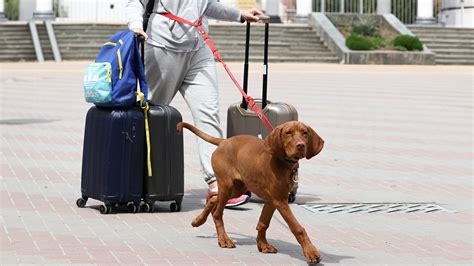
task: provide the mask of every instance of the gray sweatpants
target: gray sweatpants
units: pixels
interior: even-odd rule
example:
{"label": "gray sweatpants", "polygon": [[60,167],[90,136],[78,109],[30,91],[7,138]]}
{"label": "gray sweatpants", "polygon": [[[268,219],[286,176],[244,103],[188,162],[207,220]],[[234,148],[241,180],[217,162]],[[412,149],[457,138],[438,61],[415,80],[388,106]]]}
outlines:
{"label": "gray sweatpants", "polygon": [[[145,44],[145,65],[146,73],[149,89],[148,100],[153,104],[158,104],[169,105],[176,94],[179,91],[185,100],[192,114],[195,126],[210,135],[215,137],[222,138],[223,134],[220,127],[219,108],[219,98],[215,62],[212,54],[207,46],[203,46],[200,50],[189,52],[174,52],[148,44]],[[198,138],[198,145],[200,161],[205,181],[209,183],[216,180],[211,164],[211,156],[216,147]]]}

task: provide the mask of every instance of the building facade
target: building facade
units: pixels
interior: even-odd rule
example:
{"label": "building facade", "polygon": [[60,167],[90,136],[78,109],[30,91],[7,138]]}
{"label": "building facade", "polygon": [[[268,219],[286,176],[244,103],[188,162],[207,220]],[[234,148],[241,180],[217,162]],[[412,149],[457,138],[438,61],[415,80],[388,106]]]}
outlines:
{"label": "building facade", "polygon": [[[286,23],[299,22],[305,22],[304,18],[311,12],[369,13],[392,13],[406,24],[436,24],[449,27],[474,27],[474,0],[219,0],[222,4],[238,8],[248,8],[254,6],[263,10],[272,16],[281,17],[281,21]],[[126,1],[122,0],[19,0],[19,19],[23,21],[33,19],[53,19],[65,21],[98,22],[125,22],[125,7]],[[0,21],[4,16],[5,0],[0,0]]]}

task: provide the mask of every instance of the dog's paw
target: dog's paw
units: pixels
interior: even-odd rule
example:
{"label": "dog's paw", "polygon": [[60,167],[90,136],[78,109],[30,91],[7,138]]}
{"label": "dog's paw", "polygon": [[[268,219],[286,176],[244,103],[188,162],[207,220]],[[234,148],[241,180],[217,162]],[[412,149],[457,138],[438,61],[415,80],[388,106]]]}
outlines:
{"label": "dog's paw", "polygon": [[321,261],[321,257],[320,253],[315,247],[311,245],[303,250],[304,254],[304,255],[309,263],[318,263]]}
{"label": "dog's paw", "polygon": [[259,252],[266,253],[277,253],[278,251],[275,247],[270,244],[266,243],[261,243],[263,244],[258,244],[258,248]]}
{"label": "dog's paw", "polygon": [[223,238],[218,240],[218,243],[221,248],[235,248],[236,246],[235,247],[235,242],[229,238]]}
{"label": "dog's paw", "polygon": [[206,221],[205,217],[203,220],[203,218],[199,216],[197,217],[192,221],[191,225],[194,227],[198,227],[205,223]]}

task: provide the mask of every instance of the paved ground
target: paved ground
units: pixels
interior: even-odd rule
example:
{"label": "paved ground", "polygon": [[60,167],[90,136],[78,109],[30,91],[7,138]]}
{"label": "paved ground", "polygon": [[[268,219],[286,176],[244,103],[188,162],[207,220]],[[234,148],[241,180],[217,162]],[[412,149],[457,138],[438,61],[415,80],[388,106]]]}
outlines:
{"label": "paved ground", "polygon": [[[473,67],[350,66],[308,64],[275,64],[270,67],[270,100],[287,102],[297,106],[301,120],[315,128],[327,142],[322,154],[301,165],[301,185],[293,211],[323,254],[323,264],[390,264],[471,265],[473,261],[472,111]],[[185,134],[186,192],[182,212],[168,213],[168,203],[160,203],[156,213],[102,215],[97,211],[98,201],[89,200],[89,208],[79,209],[74,202],[80,195],[81,158],[85,114],[89,106],[82,99],[81,80],[86,63],[82,62],[38,64],[34,63],[0,64],[1,118],[0,122],[1,138],[1,208],[0,231],[2,264],[34,263],[41,264],[91,263],[181,265],[306,265],[301,249],[279,215],[275,215],[268,234],[269,239],[279,250],[278,254],[268,255],[259,253],[255,245],[255,227],[262,205],[257,199],[239,210],[226,210],[225,217],[227,230],[237,243],[237,249],[224,250],[218,247],[212,221],[197,229],[190,227],[190,222],[203,206],[206,187],[200,176],[194,136]],[[301,204],[330,203],[377,203],[381,202],[434,202],[451,211],[435,213],[398,213],[384,214],[312,213]],[[227,106],[241,98],[219,67],[222,113],[224,126]],[[250,94],[259,96],[261,66],[253,65]],[[180,96],[172,104],[181,110],[185,120],[191,121],[190,115]],[[237,75],[241,75],[241,64],[231,64]]]}

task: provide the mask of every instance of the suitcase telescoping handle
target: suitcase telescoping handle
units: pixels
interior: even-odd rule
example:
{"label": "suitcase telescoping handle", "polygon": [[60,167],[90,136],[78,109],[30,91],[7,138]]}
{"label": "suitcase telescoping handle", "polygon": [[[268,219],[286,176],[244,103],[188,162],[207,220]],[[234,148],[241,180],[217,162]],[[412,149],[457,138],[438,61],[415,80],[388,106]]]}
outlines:
{"label": "suitcase telescoping handle", "polygon": [[145,37],[141,35],[140,35],[136,38],[138,38],[138,41],[140,49],[140,54],[142,61],[142,63],[145,69],[145,59],[144,57],[145,53],[144,49],[145,45]]}
{"label": "suitcase telescoping handle", "polygon": [[[260,19],[261,22],[265,23],[264,49],[264,71],[263,75],[262,96],[262,109],[264,109],[267,104],[267,94],[268,72],[268,54],[269,20],[269,16],[261,16]],[[245,57],[244,66],[243,89],[246,94],[248,90],[248,82],[249,60],[250,38],[250,22],[247,22],[246,29]],[[242,99],[241,108],[246,109],[249,107],[244,97]]]}
{"label": "suitcase telescoping handle", "polygon": [[[243,85],[243,89],[246,94],[248,91],[248,80],[249,60],[249,56],[250,28],[250,22],[247,21],[246,26],[246,36],[245,53],[244,66]],[[246,109],[248,108],[248,104],[246,101],[245,97],[242,97],[242,99],[241,108]]]}

